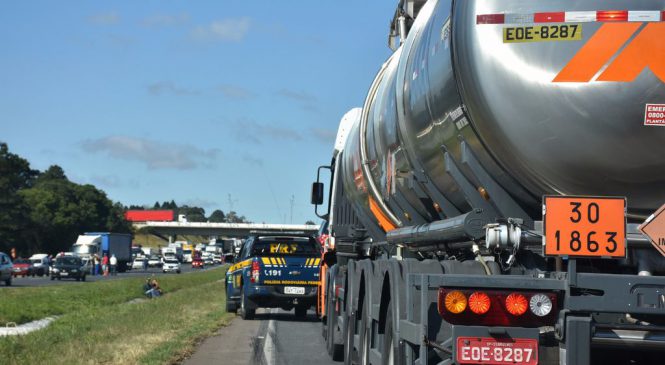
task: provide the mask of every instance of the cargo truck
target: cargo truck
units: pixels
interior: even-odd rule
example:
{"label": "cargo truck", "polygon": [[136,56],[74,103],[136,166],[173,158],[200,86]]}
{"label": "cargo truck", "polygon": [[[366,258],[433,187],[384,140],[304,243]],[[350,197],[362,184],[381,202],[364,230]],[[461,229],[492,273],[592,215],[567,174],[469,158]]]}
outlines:
{"label": "cargo truck", "polygon": [[118,261],[117,268],[118,272],[123,272],[127,270],[132,261],[131,246],[132,236],[128,234],[104,232],[90,232],[78,236],[77,240],[72,247],[71,251],[76,255],[86,260],[95,254],[101,258],[105,255],[111,256],[115,255]]}
{"label": "cargo truck", "polygon": [[[665,121],[665,29],[663,1],[464,0],[399,1],[391,26],[389,40],[394,53],[381,67],[361,108],[348,112],[340,124],[330,165],[320,167],[311,194],[316,213],[329,223],[321,272],[322,288],[318,307],[329,354],[347,364],[658,364],[665,358],[665,238],[660,207],[665,201]],[[326,193],[320,172],[330,169],[330,184]],[[648,230],[656,221],[663,226]]]}

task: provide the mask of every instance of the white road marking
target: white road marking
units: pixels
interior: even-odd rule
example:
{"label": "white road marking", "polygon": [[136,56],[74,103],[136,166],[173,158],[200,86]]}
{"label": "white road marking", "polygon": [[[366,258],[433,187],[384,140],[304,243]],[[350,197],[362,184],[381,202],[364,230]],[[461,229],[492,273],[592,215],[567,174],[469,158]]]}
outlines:
{"label": "white road marking", "polygon": [[[264,357],[266,361],[266,365],[274,365],[275,361],[274,362],[275,356],[275,346],[273,336],[275,332],[275,322],[273,319],[269,319],[268,326],[263,350],[264,354]],[[277,313],[278,309],[274,308],[270,309],[269,313],[273,314]]]}

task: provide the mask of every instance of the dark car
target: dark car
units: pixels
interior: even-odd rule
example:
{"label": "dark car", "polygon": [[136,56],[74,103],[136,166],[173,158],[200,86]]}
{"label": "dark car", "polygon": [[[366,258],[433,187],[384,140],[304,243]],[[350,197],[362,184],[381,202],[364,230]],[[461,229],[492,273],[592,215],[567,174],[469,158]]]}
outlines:
{"label": "dark car", "polygon": [[32,262],[30,260],[22,258],[18,258],[13,263],[13,269],[12,274],[14,277],[23,276],[23,277],[28,276],[35,276],[35,271],[34,271]]}
{"label": "dark car", "polygon": [[75,279],[78,281],[85,281],[87,272],[84,267],[84,263],[82,261],[79,257],[71,256],[64,256],[56,259],[51,275],[51,280],[66,278],[70,278]]}

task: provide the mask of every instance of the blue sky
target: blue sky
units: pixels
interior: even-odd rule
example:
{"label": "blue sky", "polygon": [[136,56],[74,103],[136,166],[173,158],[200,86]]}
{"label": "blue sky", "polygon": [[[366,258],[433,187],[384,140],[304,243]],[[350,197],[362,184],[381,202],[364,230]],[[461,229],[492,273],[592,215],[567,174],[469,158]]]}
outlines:
{"label": "blue sky", "polygon": [[235,210],[256,222],[290,223],[292,195],[294,224],[315,218],[309,200],[310,185],[316,174],[316,167],[329,162],[338,122],[347,109],[361,105],[372,79],[390,53],[386,44],[389,24],[397,1],[265,1],[11,1],[0,2],[0,140],[8,143],[11,151],[28,159],[34,168],[42,170],[53,164],[61,165],[72,181],[97,185],[112,199],[127,204],[146,204],[173,199],[179,204],[203,206],[208,214],[215,209],[230,210],[229,193]]}

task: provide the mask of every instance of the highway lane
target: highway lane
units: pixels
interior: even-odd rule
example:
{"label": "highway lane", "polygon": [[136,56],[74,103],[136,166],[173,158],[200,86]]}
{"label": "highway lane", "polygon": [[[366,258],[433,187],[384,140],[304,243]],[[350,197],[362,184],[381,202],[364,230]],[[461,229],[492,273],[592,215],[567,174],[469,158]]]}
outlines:
{"label": "highway lane", "polygon": [[292,311],[287,312],[280,309],[259,309],[254,320],[246,321],[237,316],[229,326],[222,328],[215,336],[204,341],[191,357],[183,362],[184,365],[201,365],[213,363],[239,365],[257,364],[264,365],[292,365],[307,364],[328,365],[339,364],[331,360],[326,351],[325,342],[321,334],[321,324],[311,309],[305,319],[297,319]]}
{"label": "highway lane", "polygon": [[[121,278],[134,277],[146,277],[154,275],[154,276],[158,277],[162,275],[178,275],[175,273],[162,273],[161,268],[150,268],[146,271],[142,270],[131,270],[124,273],[119,273],[114,276],[104,276],[100,275],[96,276],[88,275],[86,277],[86,282],[92,282],[106,280],[113,280]],[[34,277],[17,277],[12,279],[12,287],[28,287],[45,286],[59,284],[78,283],[75,279],[51,280],[50,276],[44,276],[42,277],[36,276]],[[186,273],[202,269],[193,269],[190,264],[181,264],[181,272]],[[203,270],[219,267],[219,265],[214,265]],[[0,286],[0,290],[5,289],[4,283]]]}

